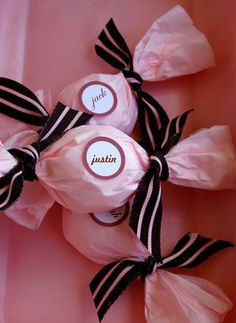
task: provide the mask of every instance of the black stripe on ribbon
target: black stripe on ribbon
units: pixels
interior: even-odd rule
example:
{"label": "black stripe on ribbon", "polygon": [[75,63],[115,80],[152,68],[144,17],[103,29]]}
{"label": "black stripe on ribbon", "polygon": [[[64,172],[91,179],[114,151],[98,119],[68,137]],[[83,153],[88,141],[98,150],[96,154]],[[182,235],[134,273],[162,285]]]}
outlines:
{"label": "black stripe on ribbon", "polygon": [[0,178],[0,210],[3,210],[13,204],[20,195],[23,188],[23,184],[24,180],[32,181],[37,180],[37,176],[35,173],[35,167],[41,152],[51,144],[60,138],[66,131],[84,124],[93,116],[89,114],[72,109],[58,102],[54,110],[49,118],[40,132],[38,140],[35,142],[22,148],[16,148],[8,150],[18,162],[17,166],[4,176]]}
{"label": "black stripe on ribbon", "polygon": [[[21,166],[22,170],[22,175],[24,180],[31,181],[38,180],[37,176],[35,173],[35,166],[38,160],[40,152],[39,147],[37,143],[33,143],[32,145],[28,145],[22,148],[13,148],[8,150],[8,151],[16,160],[20,161],[19,166]],[[23,184],[22,182],[22,186],[23,188]]]}
{"label": "black stripe on ribbon", "polygon": [[169,256],[163,258],[159,268],[178,268],[176,267],[185,268],[192,268],[197,266],[203,262],[207,259],[212,255],[221,250],[229,247],[233,247],[233,244],[227,241],[222,240],[218,240],[202,236],[196,233],[188,233],[180,240],[174,249]]}
{"label": "black stripe on ribbon", "polygon": [[170,120],[166,126],[161,128],[159,135],[159,136],[156,137],[156,149],[161,152],[165,155],[169,152],[172,147],[178,143],[181,137],[189,113],[193,111],[193,109],[191,109],[176,117],[172,120]]}
{"label": "black stripe on ribbon", "polygon": [[103,268],[94,278],[90,284],[90,288],[96,308],[99,320],[101,322],[104,316],[113,303],[114,303],[126,288],[138,278],[141,274],[142,264],[128,259],[123,260],[111,263]]}
{"label": "black stripe on ribbon", "polygon": [[144,91],[140,91],[137,97],[138,106],[139,108],[138,119],[140,127],[140,131],[141,131],[144,142],[144,147],[147,152],[150,153],[156,150],[156,148],[159,148],[159,141],[165,138],[162,138],[164,134],[162,130],[167,128],[169,121],[168,115],[162,107],[154,98]]}
{"label": "black stripe on ribbon", "polygon": [[[183,263],[182,254],[189,250],[188,257],[184,259],[184,263],[188,262],[192,266],[182,266],[185,268],[194,267],[206,260],[212,255],[221,250],[233,246],[230,242],[222,240],[217,240],[210,238],[204,237],[196,233],[188,233],[179,241],[173,251],[168,257],[164,257],[161,262],[157,263],[153,257],[149,257],[144,261],[136,261],[129,259],[125,259],[111,263],[102,268],[93,279],[90,284],[90,288],[100,322],[101,322],[106,313],[109,309],[122,293],[125,290],[139,277],[143,282],[146,276],[154,272],[159,268],[180,267],[177,263]],[[176,260],[176,266],[174,266],[171,258]],[[204,245],[204,254],[202,251]],[[191,248],[194,244],[195,248]]]}
{"label": "black stripe on ribbon", "polygon": [[43,126],[48,118],[49,117],[48,113],[39,100],[35,94],[29,89],[23,85],[13,80],[0,77],[0,112],[10,117],[23,122],[34,125],[39,126]]}
{"label": "black stripe on ribbon", "polygon": [[126,68],[133,70],[132,63],[132,56],[130,51],[124,39],[118,30],[113,20],[114,19],[110,19],[98,37],[99,41],[95,46],[96,53],[99,56],[115,68],[122,70]]}
{"label": "black stripe on ribbon", "polygon": [[21,166],[19,164],[14,167],[5,175],[0,178],[0,210],[3,210],[7,208],[11,205],[13,201],[17,200],[21,193],[23,185],[23,174]]}
{"label": "black stripe on ribbon", "polygon": [[38,141],[39,146],[41,151],[45,149],[45,148],[60,137],[67,131],[82,125],[86,124],[92,116],[92,114],[90,114],[72,109],[66,106],[60,102],[58,102],[55,108],[47,122],[41,132]]}

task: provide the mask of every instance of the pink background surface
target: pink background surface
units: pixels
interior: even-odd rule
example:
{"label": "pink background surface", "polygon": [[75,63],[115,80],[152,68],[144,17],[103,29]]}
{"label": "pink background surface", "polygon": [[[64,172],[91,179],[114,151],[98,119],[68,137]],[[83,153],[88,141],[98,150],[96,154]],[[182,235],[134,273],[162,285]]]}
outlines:
{"label": "pink background surface", "polygon": [[[144,86],[148,91],[153,94],[172,116],[191,107],[195,108],[186,128],[184,136],[200,128],[218,124],[227,124],[231,126],[234,143],[236,143],[236,119],[234,109],[236,102],[236,93],[234,87],[236,80],[236,42],[235,23],[236,2],[232,0],[186,0],[179,1],[167,0],[118,0],[89,0],[46,1],[42,0],[0,0],[0,74],[21,81],[34,90],[39,88],[50,89],[55,100],[58,93],[68,84],[91,73],[102,72],[116,72],[96,57],[93,46],[99,31],[110,17],[114,18],[122,33],[132,49],[154,20],[178,3],[184,7],[193,19],[197,27],[205,33],[214,50],[216,58],[216,67],[195,75]],[[60,207],[55,206],[49,213],[38,231],[34,232],[17,225],[5,217],[0,217],[0,323],[74,323],[83,322],[94,323],[98,322],[88,288],[89,282],[100,267],[83,257],[64,240],[62,232]],[[235,203],[236,192],[227,191],[217,192],[202,191],[165,184],[164,191],[163,251],[169,250],[181,235],[189,231],[196,231],[203,234],[235,242]],[[219,285],[235,304],[236,298],[234,273],[236,263],[235,250],[231,249],[220,253],[194,271],[196,275],[206,278]],[[145,322],[143,307],[143,285],[137,281],[115,304],[104,319],[104,323],[141,323]],[[236,310],[234,309],[226,316],[225,323],[232,323],[236,321]]]}

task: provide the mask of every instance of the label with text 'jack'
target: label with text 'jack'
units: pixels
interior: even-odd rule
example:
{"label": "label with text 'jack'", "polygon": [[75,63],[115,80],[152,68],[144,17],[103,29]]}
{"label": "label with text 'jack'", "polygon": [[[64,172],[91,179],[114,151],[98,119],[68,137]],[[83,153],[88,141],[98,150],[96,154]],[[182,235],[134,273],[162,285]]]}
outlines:
{"label": "label with text 'jack'", "polygon": [[94,81],[86,84],[80,89],[78,96],[79,106],[83,107],[88,113],[96,115],[104,115],[109,114],[116,108],[117,104],[117,96],[113,88],[109,85],[105,83],[98,81]]}

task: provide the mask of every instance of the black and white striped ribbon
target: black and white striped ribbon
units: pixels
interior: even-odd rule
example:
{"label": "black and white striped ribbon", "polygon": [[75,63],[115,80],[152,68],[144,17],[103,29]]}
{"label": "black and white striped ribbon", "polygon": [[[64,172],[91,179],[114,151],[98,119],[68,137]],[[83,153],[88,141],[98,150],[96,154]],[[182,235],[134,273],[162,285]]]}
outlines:
{"label": "black and white striped ribbon", "polygon": [[9,152],[15,157],[18,162],[17,166],[4,176],[0,178],[0,210],[3,210],[13,204],[20,195],[23,188],[23,184],[24,180],[33,181],[38,179],[35,173],[35,166],[41,152],[51,144],[60,138],[66,131],[84,124],[92,117],[92,115],[72,109],[58,102],[54,110],[42,129],[36,142],[22,148],[18,148],[10,149]]}
{"label": "black and white striped ribbon", "polygon": [[19,161],[22,168],[22,176],[24,180],[33,181],[38,179],[35,173],[35,166],[38,160],[40,153],[39,148],[37,142],[30,145],[25,146],[22,148],[13,148],[8,150],[8,151],[15,159]]}
{"label": "black and white striped ribbon", "polygon": [[130,284],[134,282],[136,278],[140,277],[142,269],[142,264],[129,259],[125,259],[123,260],[111,263],[103,268],[98,273],[94,278],[90,284],[90,290],[92,294],[93,300],[95,304],[98,316],[100,322],[110,307]]}
{"label": "black and white striped ribbon", "polygon": [[0,112],[10,117],[23,122],[34,125],[39,126],[43,126],[48,118],[49,114],[43,106],[35,94],[29,89],[20,83],[10,79],[6,78],[0,77]]}
{"label": "black and white striped ribbon", "polygon": [[162,127],[166,127],[169,121],[167,114],[157,101],[147,93],[141,90],[142,80],[141,76],[137,72],[133,70],[133,57],[123,37],[117,28],[112,18],[110,19],[98,37],[98,41],[95,46],[96,54],[112,66],[122,71],[125,77],[132,87],[135,92],[139,111],[138,119],[139,121],[141,132],[143,136],[144,147],[147,151],[154,150],[153,143],[153,137],[155,138]]}
{"label": "black and white striped ribbon", "polygon": [[170,151],[170,149],[178,143],[181,137],[189,113],[193,111],[193,109],[184,112],[183,114],[179,115],[173,119],[168,121],[167,125],[163,127],[162,126],[157,137],[153,138],[152,142],[154,142],[156,148],[155,149],[165,155]]}
{"label": "black and white striped ribbon", "polygon": [[113,67],[122,70],[127,69],[133,72],[132,55],[124,39],[114,23],[113,19],[110,19],[103,30],[101,32],[98,37],[99,40],[95,46],[96,54],[107,62]]}
{"label": "black and white striped ribbon", "polygon": [[23,173],[22,166],[18,163],[12,170],[2,177],[0,179],[0,210],[3,210],[10,206],[20,195],[22,191],[23,185]]}
{"label": "black and white striped ribbon", "polygon": [[161,259],[160,241],[161,229],[162,211],[161,188],[160,181],[164,181],[168,179],[168,166],[166,160],[162,155],[156,153],[150,157],[150,167],[142,179],[138,187],[131,210],[130,221],[129,225],[149,251],[156,259]]}
{"label": "black and white striped ribbon", "polygon": [[60,102],[58,102],[48,120],[40,133],[37,144],[38,143],[40,151],[44,150],[48,146],[55,141],[60,137],[67,131],[82,125],[86,124],[93,115],[83,112],[75,110],[65,105]]}
{"label": "black and white striped ribbon", "polygon": [[203,237],[196,233],[188,233],[179,241],[174,249],[168,257],[163,258],[161,262],[156,262],[154,258],[150,257],[145,261],[137,261],[130,259],[125,259],[108,264],[99,271],[90,284],[90,288],[100,322],[101,322],[104,316],[113,303],[115,302],[122,293],[125,290],[139,277],[143,282],[146,276],[161,268],[168,268],[181,267],[188,268],[197,266],[206,260],[212,255],[221,250],[233,246],[230,242],[226,241]]}
{"label": "black and white striped ribbon", "polygon": [[207,237],[202,236],[196,233],[187,233],[183,238],[179,240],[177,244],[171,253],[167,257],[163,257],[161,263],[156,266],[159,268],[192,268],[198,266],[212,255],[221,250],[229,247],[233,247],[232,243],[228,241],[214,239]]}
{"label": "black and white striped ribbon", "polygon": [[168,178],[168,165],[165,159],[164,155],[170,150],[173,145],[177,144],[181,136],[185,122],[190,111],[188,111],[168,122],[166,126],[161,128],[160,135],[156,137],[152,134],[152,130],[147,127],[146,128],[149,133],[149,138],[151,138],[151,143],[155,150],[151,150],[150,161],[150,167],[140,182],[136,191],[130,217],[130,226],[137,236],[142,242],[153,256],[159,261],[161,258],[161,248],[160,243],[162,212],[161,185],[160,181],[166,181]]}

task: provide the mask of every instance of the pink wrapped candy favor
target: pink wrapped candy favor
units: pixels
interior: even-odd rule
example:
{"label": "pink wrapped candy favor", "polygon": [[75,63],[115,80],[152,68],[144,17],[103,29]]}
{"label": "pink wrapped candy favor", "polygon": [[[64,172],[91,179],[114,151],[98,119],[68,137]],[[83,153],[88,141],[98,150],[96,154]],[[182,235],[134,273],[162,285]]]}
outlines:
{"label": "pink wrapped candy favor", "polygon": [[[235,187],[236,177],[235,149],[232,143],[229,128],[228,126],[215,126],[209,129],[203,129],[195,133],[189,137],[181,141],[168,152],[166,158],[169,169],[169,181],[175,184],[204,189],[232,189]],[[134,243],[137,239],[128,225],[127,206],[130,210],[129,203],[125,204],[126,200],[124,200],[117,210],[110,211],[98,209],[95,211],[90,209],[87,213],[82,214],[76,210],[73,212],[64,209],[63,214],[63,221],[64,233],[68,241],[79,251],[87,257],[99,263],[105,263],[114,259],[121,254],[125,257],[131,257],[134,253],[139,255],[140,249],[143,254],[143,244],[136,242]],[[140,148],[138,160],[142,160],[142,168],[139,169],[139,181],[148,165],[148,158],[145,151]],[[103,200],[105,206],[107,190],[112,194],[113,190],[109,190],[110,185],[106,186],[106,181],[104,181],[104,192],[102,196],[97,197],[97,201]],[[127,184],[121,180],[119,185],[121,186],[121,192],[125,192]],[[138,181],[132,184],[137,187]],[[125,246],[121,243],[125,240]],[[108,242],[112,240],[112,245]],[[97,185],[96,179],[94,185]]]}
{"label": "pink wrapped candy favor", "polygon": [[[65,88],[59,96],[59,100],[64,104],[76,109],[89,113],[93,113],[93,117],[87,123],[91,125],[110,125],[128,134],[130,134],[135,124],[137,116],[137,107],[147,109],[145,102],[151,103],[149,99],[144,95],[140,91],[142,80],[153,81],[159,81],[183,75],[195,73],[214,65],[213,52],[205,36],[198,30],[194,27],[190,18],[181,6],[176,6],[163,16],[157,19],[137,45],[135,49],[133,58],[123,38],[112,20],[110,20],[106,27],[99,36],[100,43],[95,46],[98,55],[104,59],[114,67],[123,71],[116,75],[97,74],[93,74],[75,82]],[[135,95],[131,89],[128,83],[132,84]],[[136,103],[136,97],[140,98]]]}
{"label": "pink wrapped candy favor", "polygon": [[[0,78],[1,89],[0,98],[0,112],[7,116],[30,125],[44,127],[38,131],[28,129],[18,133],[9,138],[1,145],[0,170],[1,174],[0,181],[0,209],[5,211],[6,214],[18,223],[35,230],[39,226],[43,218],[54,202],[53,198],[42,186],[40,182],[34,183],[28,183],[39,180],[35,172],[35,167],[42,151],[54,141],[61,137],[65,131],[78,126],[87,122],[91,115],[73,110],[58,103],[50,117],[47,111],[34,93],[23,85],[15,81],[4,78]],[[46,102],[47,97],[42,90],[37,94]],[[31,188],[34,184],[34,189]]]}
{"label": "pink wrapped candy favor", "polygon": [[[0,99],[0,110],[2,113],[0,120],[0,135],[3,145],[1,142],[1,155],[0,170],[1,176],[6,175],[11,169],[17,165],[17,161],[13,159],[11,154],[4,149],[20,148],[32,143],[38,138],[38,133],[36,132],[37,126],[43,125],[47,119],[48,113],[52,110],[51,97],[49,91],[38,90],[34,93],[20,83],[4,78],[0,78],[0,88],[1,92]],[[54,200],[42,186],[39,182],[35,183],[26,182],[21,197],[17,200],[15,204],[5,210],[5,214],[19,224],[31,229],[37,229],[42,221],[47,212],[53,204]],[[19,98],[19,105],[17,105],[15,97]],[[34,105],[37,112],[32,110]],[[28,108],[23,109],[23,104]],[[26,109],[31,108],[30,111]]]}
{"label": "pink wrapped candy favor", "polygon": [[[42,154],[36,168],[36,173],[44,187],[54,198],[57,202],[76,213],[80,209],[80,213],[106,211],[124,205],[135,192],[141,179],[149,166],[149,158],[145,150],[130,137],[110,126],[82,126],[68,132],[60,139],[45,150]],[[236,181],[236,159],[235,150],[231,140],[228,126],[216,126],[209,129],[204,129],[183,140],[170,150],[166,157],[169,170],[169,180],[175,184],[206,189],[234,189]],[[110,169],[108,173],[101,173],[107,171],[107,164],[116,166]],[[87,146],[92,148],[87,155]],[[104,144],[104,151],[99,150]],[[106,156],[109,157],[106,163]]]}
{"label": "pink wrapped candy favor", "polygon": [[[74,169],[74,173],[80,174],[80,179],[76,187],[80,189],[76,192],[77,200],[72,200],[73,188],[72,184],[67,188],[68,195],[64,192],[56,190],[50,193],[55,195],[55,200],[60,192],[60,202],[65,206],[72,211],[79,217],[82,209],[86,213],[92,213],[96,214],[114,209],[123,206],[133,195],[130,190],[134,189],[134,200],[130,220],[130,226],[151,254],[160,259],[160,228],[162,212],[160,180],[168,180],[179,185],[205,189],[231,189],[235,187],[236,171],[236,156],[235,149],[232,143],[229,128],[225,126],[217,126],[197,132],[188,138],[179,142],[166,153],[160,153],[156,150],[150,156],[129,137],[125,134],[119,135],[119,130],[106,126],[94,126],[92,130],[93,136],[88,138],[78,150],[80,155],[80,165],[85,170],[80,173]],[[101,170],[104,166],[106,172],[108,168],[102,161],[106,156],[102,157],[102,149],[98,148],[94,150],[94,142],[102,147],[104,138],[111,140],[119,145],[121,150],[124,146],[123,155],[118,153],[120,160],[118,167],[122,164],[122,158],[124,158],[123,171],[117,172],[114,176],[105,178],[93,173],[98,165]],[[83,239],[83,234],[78,234],[82,227],[74,223],[67,232],[67,236],[75,242],[79,250],[80,239]],[[173,143],[173,138],[180,137],[179,132],[175,134],[168,131],[169,139],[163,134],[164,141],[160,143],[163,149]],[[88,135],[87,125],[73,132],[85,132],[83,138]],[[127,141],[135,148],[135,154],[131,151],[127,154]],[[91,158],[89,162],[91,169],[83,161],[85,156]],[[78,207],[79,211],[71,209],[73,204]],[[44,165],[39,163],[39,167],[46,169],[46,162]],[[104,242],[101,236],[101,244],[106,245],[109,241]],[[87,154],[88,150],[87,146],[91,148],[91,155]],[[53,183],[46,182],[50,185],[50,191],[53,187]],[[40,174],[44,181],[47,175]],[[108,209],[111,201],[115,204]],[[137,158],[136,164],[132,158]],[[52,175],[52,165],[49,171]],[[111,137],[111,133],[117,137]],[[57,145],[54,151],[58,151]],[[68,155],[67,150],[63,154]],[[53,174],[53,178],[59,175]],[[132,177],[135,173],[138,176]],[[95,156],[99,156],[98,161]],[[73,164],[69,169],[72,170]]]}
{"label": "pink wrapped candy favor", "polygon": [[[61,134],[60,124],[55,128],[55,114],[61,123],[66,122],[65,128],[76,126],[78,122],[85,122],[81,118],[89,119],[89,115],[58,105],[58,109],[51,117],[46,129],[39,134],[43,150],[38,157],[37,147],[21,149],[21,153],[31,150],[30,154],[35,157],[36,172],[30,180],[36,176],[44,187],[56,201],[65,207],[75,212],[79,209],[81,213],[105,211],[124,205],[135,192],[141,179],[149,166],[149,157],[144,149],[131,138],[115,128],[108,126],[81,126],[66,132],[62,137],[50,145],[51,139],[57,136],[57,130]],[[169,180],[176,184],[209,189],[224,189],[234,187],[236,170],[235,153],[227,126],[217,126],[210,129],[203,130],[182,141],[168,152],[166,156],[169,172]],[[15,158],[8,154],[8,160],[14,163]],[[2,148],[3,155],[8,153]],[[8,189],[3,183],[2,189]],[[209,160],[212,162],[209,170]]]}

